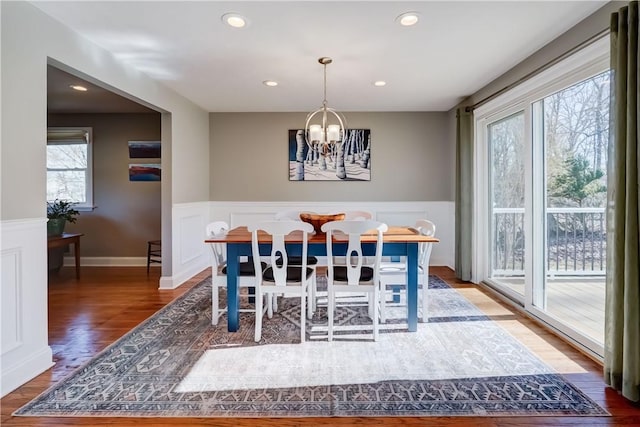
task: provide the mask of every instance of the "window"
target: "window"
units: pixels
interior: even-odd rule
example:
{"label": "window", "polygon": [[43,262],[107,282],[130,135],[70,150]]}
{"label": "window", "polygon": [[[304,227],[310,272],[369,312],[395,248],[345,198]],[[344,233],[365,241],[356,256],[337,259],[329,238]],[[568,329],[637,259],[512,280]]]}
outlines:
{"label": "window", "polygon": [[92,134],[92,128],[49,128],[47,135],[47,201],[52,201],[56,199],[66,200],[76,203],[75,208],[79,210],[89,210],[93,208],[92,189],[92,152],[91,148]]}

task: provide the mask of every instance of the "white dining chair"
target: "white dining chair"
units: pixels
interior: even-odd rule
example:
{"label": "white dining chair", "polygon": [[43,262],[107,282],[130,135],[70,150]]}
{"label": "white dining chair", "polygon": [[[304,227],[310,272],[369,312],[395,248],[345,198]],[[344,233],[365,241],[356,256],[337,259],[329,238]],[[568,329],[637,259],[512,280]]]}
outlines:
{"label": "white dining chair", "polygon": [[[406,305],[406,293],[407,267],[406,258],[402,261],[394,262],[382,262],[380,268],[380,275],[382,295],[381,296],[381,322],[386,322],[387,318],[387,309],[391,306],[399,306]],[[428,322],[428,298],[429,264],[432,247],[432,243],[423,242],[418,244],[418,285],[420,289],[419,305],[422,309],[422,322]],[[435,224],[428,220],[417,220],[414,227],[420,234],[427,236],[435,236],[436,228]],[[391,301],[386,297],[391,293]],[[394,302],[394,297],[400,301]]]}
{"label": "white dining chair", "polygon": [[[300,216],[301,210],[284,210],[276,213],[274,217],[276,220],[283,221],[302,221]],[[309,255],[307,258],[307,266],[313,269],[317,272],[317,267],[320,260],[315,256]],[[315,312],[316,308],[316,302],[317,284],[315,280],[314,280],[312,288],[312,311]],[[289,261],[290,265],[302,265],[302,260],[300,256],[290,256]],[[278,311],[278,295],[274,295],[272,301],[272,306],[274,311]]]}
{"label": "white dining chair", "polygon": [[[301,342],[305,341],[306,330],[305,319],[305,310],[307,317],[311,318],[313,314],[312,309],[313,305],[307,299],[312,297],[311,293],[312,283],[315,283],[316,274],[314,269],[307,267],[308,234],[313,231],[313,225],[300,221],[264,221],[248,227],[252,237],[252,252],[256,271],[255,284],[256,304],[255,341],[259,342],[261,338],[263,317],[266,310],[261,306],[265,295],[269,301],[269,295],[296,296],[300,298],[300,316]],[[285,237],[294,231],[300,231],[302,235],[301,265],[290,265],[289,256],[285,242]],[[271,235],[270,266],[260,272],[259,230]],[[266,309],[270,319],[271,313]]]}
{"label": "white dining chair", "polygon": [[345,220],[369,220],[373,218],[373,214],[367,211],[360,211],[356,210],[354,211],[346,211],[345,214]]}
{"label": "white dining chair", "polygon": [[[385,223],[369,220],[346,220],[344,221],[334,221],[324,224],[321,229],[326,233],[327,257],[328,262],[327,277],[328,309],[328,340],[332,342],[334,335],[334,319],[337,296],[342,293],[357,294],[365,293],[369,295],[368,302],[368,310],[372,323],[374,341],[378,339],[378,332],[379,292],[380,288],[379,275],[379,270],[383,245],[383,233],[389,228]],[[374,260],[372,265],[365,265],[365,259],[362,248],[361,236],[375,229],[376,235]],[[340,233],[348,236],[346,251],[334,248],[334,239]],[[347,265],[334,265],[333,255],[344,256]],[[345,243],[344,239],[339,238],[335,243]],[[342,301],[341,306],[350,303]]]}
{"label": "white dining chair", "polygon": [[[212,274],[211,280],[212,284],[212,325],[217,325],[221,315],[227,311],[227,305],[221,306],[219,300],[219,290],[222,288],[227,289],[227,264],[224,247],[224,243],[210,243],[212,254],[211,270]],[[239,288],[251,288],[255,286],[255,267],[254,260],[239,262],[238,284]],[[210,222],[206,227],[206,237],[213,237],[225,234],[229,229],[229,225],[223,221]],[[255,304],[253,308],[241,308],[239,312],[255,312]],[[254,296],[248,292],[239,294],[243,298],[249,298]],[[267,266],[267,263],[261,262],[258,268],[263,271]]]}
{"label": "white dining chair", "polygon": [[275,213],[274,218],[277,220],[293,220],[300,221],[300,210],[283,210]]}

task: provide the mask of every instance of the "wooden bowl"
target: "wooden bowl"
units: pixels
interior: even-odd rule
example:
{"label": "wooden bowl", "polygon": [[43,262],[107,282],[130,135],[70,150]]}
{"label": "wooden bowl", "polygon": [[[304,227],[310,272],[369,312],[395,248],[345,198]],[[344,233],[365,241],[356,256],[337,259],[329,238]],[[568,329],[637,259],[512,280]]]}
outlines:
{"label": "wooden bowl", "polygon": [[314,228],[316,234],[323,234],[321,229],[322,225],[328,222],[335,221],[340,221],[345,219],[345,213],[327,214],[319,214],[312,212],[300,212],[300,219],[305,222],[310,223]]}

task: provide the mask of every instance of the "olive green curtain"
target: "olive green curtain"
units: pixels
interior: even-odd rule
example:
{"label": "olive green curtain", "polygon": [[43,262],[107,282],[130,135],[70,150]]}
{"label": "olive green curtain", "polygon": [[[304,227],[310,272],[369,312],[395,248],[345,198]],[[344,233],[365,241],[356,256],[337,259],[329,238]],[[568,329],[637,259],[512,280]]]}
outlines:
{"label": "olive green curtain", "polygon": [[457,109],[456,138],[456,182],[455,227],[455,272],[457,278],[467,281],[471,281],[472,241],[473,195],[473,115],[464,108]]}
{"label": "olive green curtain", "polygon": [[639,115],[638,106],[639,93],[638,78],[638,1],[633,1],[627,6],[612,14],[610,35],[611,39],[611,70],[612,74],[611,111],[611,131],[609,147],[607,224],[607,262],[604,371],[605,381],[629,400],[640,401],[640,265],[639,250],[640,246],[639,231],[640,208],[639,201],[640,186],[639,175],[638,126]]}

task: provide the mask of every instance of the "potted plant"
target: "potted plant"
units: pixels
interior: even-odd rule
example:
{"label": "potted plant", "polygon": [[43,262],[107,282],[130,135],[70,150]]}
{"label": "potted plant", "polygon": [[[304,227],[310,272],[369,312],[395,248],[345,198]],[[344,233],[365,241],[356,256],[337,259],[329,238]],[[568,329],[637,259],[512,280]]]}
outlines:
{"label": "potted plant", "polygon": [[61,235],[64,231],[66,222],[75,223],[77,219],[76,217],[80,213],[73,207],[75,203],[57,199],[51,202],[47,202],[47,216],[48,220],[47,225],[47,235],[52,236]]}

